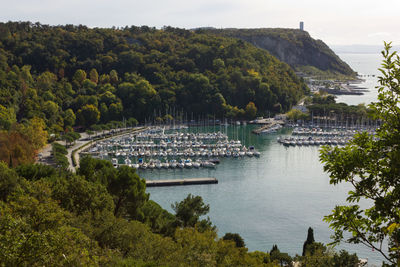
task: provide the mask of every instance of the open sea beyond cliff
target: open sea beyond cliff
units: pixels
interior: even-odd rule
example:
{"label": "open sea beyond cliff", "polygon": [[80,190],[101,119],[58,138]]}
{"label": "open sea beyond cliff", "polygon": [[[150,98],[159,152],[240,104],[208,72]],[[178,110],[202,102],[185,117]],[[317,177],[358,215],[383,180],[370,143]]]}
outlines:
{"label": "open sea beyond cliff", "polygon": [[[219,130],[227,133],[230,139],[240,139],[246,146],[253,145],[261,152],[260,158],[247,158],[240,160],[229,158],[224,158],[215,170],[203,169],[196,169],[139,171],[140,175],[147,179],[172,179],[196,177],[215,177],[219,180],[219,184],[170,187],[147,188],[147,191],[151,194],[150,198],[154,200],[167,210],[172,211],[171,204],[184,199],[189,193],[202,196],[204,202],[210,205],[209,217],[219,230],[219,235],[223,236],[226,232],[239,233],[244,239],[249,250],[269,251],[275,243],[279,249],[292,255],[301,254],[303,243],[306,239],[308,226],[313,228],[316,241],[327,244],[331,241],[330,236],[333,232],[323,220],[324,216],[329,214],[335,205],[344,203],[347,193],[352,188],[347,184],[342,184],[335,186],[329,184],[329,175],[323,172],[323,167],[319,160],[319,154],[318,147],[286,147],[280,144],[276,140],[278,136],[290,133],[290,129],[284,129],[275,134],[257,136],[250,133],[254,126],[248,126],[211,127],[190,128],[189,131],[199,132]],[[375,54],[340,54],[338,55],[360,74],[377,75],[381,57]],[[336,101],[350,104],[369,103],[376,100],[377,92],[375,88],[378,78],[369,76],[360,86],[366,87],[371,90],[362,96],[340,96]],[[344,244],[335,249],[343,248],[352,253],[356,252],[360,258],[368,258],[369,263],[379,265],[383,260],[378,253],[363,246],[349,245]]]}

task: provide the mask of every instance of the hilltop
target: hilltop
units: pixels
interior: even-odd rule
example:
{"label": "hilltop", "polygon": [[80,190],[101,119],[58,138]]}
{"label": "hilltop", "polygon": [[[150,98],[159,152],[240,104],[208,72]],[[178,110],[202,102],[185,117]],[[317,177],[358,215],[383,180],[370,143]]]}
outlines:
{"label": "hilltop", "polygon": [[242,119],[246,117],[246,107],[250,102],[254,103],[259,115],[289,110],[308,90],[307,86],[294,72],[291,67],[272,56],[267,52],[241,40],[169,27],[160,30],[146,26],[118,28],[96,28],[92,29],[82,25],[51,26],[27,22],[0,23],[0,105],[17,113],[9,115],[19,120],[41,117],[52,130],[63,129],[67,126],[81,126],[88,127],[97,123],[106,123],[134,117],[140,122],[166,119],[166,115],[186,114],[195,119],[209,115],[224,118]]}
{"label": "hilltop", "polygon": [[313,39],[308,32],[295,29],[273,28],[245,29],[214,29],[208,28],[206,29],[199,29],[198,32],[205,32],[228,37],[238,38],[248,42],[260,48],[265,49],[280,60],[288,64],[296,70],[315,75],[334,76],[346,76],[353,77],[357,74],[343,61],[321,40]]}

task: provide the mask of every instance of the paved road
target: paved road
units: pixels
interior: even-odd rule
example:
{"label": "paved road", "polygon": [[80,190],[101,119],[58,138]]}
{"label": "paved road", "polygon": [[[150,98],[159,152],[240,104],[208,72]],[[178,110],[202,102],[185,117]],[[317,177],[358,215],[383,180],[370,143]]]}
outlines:
{"label": "paved road", "polygon": [[[68,160],[69,164],[68,170],[75,172],[77,167],[79,167],[79,155],[80,149],[75,154],[75,160],[78,166],[74,166],[72,162],[72,152],[80,147],[85,145],[92,141],[92,139],[103,134],[108,134],[112,131],[100,131],[102,132],[97,132],[90,136],[85,132],[80,134],[81,138],[75,141],[73,145],[67,148],[68,153],[66,156]],[[48,144],[43,148],[42,148],[38,155],[37,163],[47,164],[50,165],[54,165],[53,158],[51,154],[52,148],[52,144]],[[131,131],[139,131],[145,128],[139,127],[128,129],[122,129],[116,132],[111,136],[104,138],[106,139],[114,137],[125,134]],[[65,146],[65,141],[55,141],[57,142]],[[122,134],[121,131],[125,131]]]}

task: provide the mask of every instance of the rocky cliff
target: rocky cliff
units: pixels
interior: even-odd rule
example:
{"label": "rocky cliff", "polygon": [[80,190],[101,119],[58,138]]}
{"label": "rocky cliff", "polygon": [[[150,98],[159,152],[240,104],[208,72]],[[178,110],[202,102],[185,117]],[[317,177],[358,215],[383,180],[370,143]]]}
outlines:
{"label": "rocky cliff", "polygon": [[220,35],[236,38],[249,42],[258,47],[268,51],[280,60],[287,63],[296,70],[314,70],[326,73],[336,74],[350,76],[357,74],[329,48],[323,41],[313,39],[308,32],[295,29],[284,29],[276,28],[272,29],[264,28],[262,29],[203,29],[201,30]]}

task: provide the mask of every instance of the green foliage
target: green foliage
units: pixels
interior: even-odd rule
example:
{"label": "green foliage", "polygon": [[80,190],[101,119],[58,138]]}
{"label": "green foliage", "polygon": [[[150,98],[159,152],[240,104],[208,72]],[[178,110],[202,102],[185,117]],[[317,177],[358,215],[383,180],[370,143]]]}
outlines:
{"label": "green foliage", "polygon": [[236,247],[245,247],[245,243],[242,237],[237,233],[227,233],[223,236],[223,240],[231,240],[235,242]]}
{"label": "green foliage", "polygon": [[312,103],[315,104],[334,104],[335,102],[335,96],[327,94],[315,93],[312,98]]}
{"label": "green foliage", "polygon": [[286,113],[288,119],[295,122],[298,120],[304,120],[308,118],[309,117],[308,114],[301,111],[297,109],[291,109],[290,111]]}
{"label": "green foliage", "polygon": [[117,171],[116,176],[111,178],[108,187],[109,193],[113,196],[115,205],[114,214],[116,216],[127,216],[130,218],[138,220],[143,220],[144,218],[143,212],[141,208],[148,199],[149,195],[145,193],[146,185],[144,179],[141,179],[136,173],[135,169],[125,166],[121,166]]}
{"label": "green foliage", "polygon": [[315,242],[314,237],[313,229],[310,226],[308,230],[307,238],[303,245],[303,249],[302,256],[305,256],[306,252],[308,248],[307,248],[308,246],[313,244]]}
{"label": "green foliage", "polygon": [[76,117],[74,111],[71,109],[67,109],[64,114],[64,124],[66,127],[69,126],[73,126],[75,123]]}
{"label": "green foliage", "polygon": [[246,116],[249,120],[254,119],[256,116],[257,112],[257,108],[253,102],[249,102],[246,106],[245,110]]}
{"label": "green foliage", "polygon": [[295,260],[299,262],[301,266],[312,267],[326,266],[329,267],[354,267],[359,266],[359,260],[356,254],[349,254],[347,251],[341,250],[338,254],[331,250],[321,243],[317,242],[313,242],[307,246],[307,249],[305,255],[296,258]]}
{"label": "green foliage", "polygon": [[[220,117],[245,118],[244,110],[249,102],[253,102],[261,115],[279,111],[274,106],[279,104],[283,110],[287,110],[300,99],[307,90],[304,82],[297,77],[289,66],[280,62],[266,52],[242,41],[180,29],[156,30],[147,31],[147,27],[127,27],[123,29],[90,29],[84,26],[52,26],[23,22],[0,23],[0,32],[9,33],[0,38],[1,45],[0,62],[0,104],[7,112],[0,111],[0,126],[7,129],[14,122],[35,117],[43,118],[48,129],[56,133],[70,126],[82,126],[87,128],[94,124],[134,117],[141,122],[155,119],[155,109],[161,118],[174,112],[193,113],[195,117],[210,115]],[[252,117],[251,111],[247,116]]]}
{"label": "green foliage", "polygon": [[[16,167],[15,170],[18,174],[20,176],[30,181],[35,181],[44,178],[48,178],[53,177],[57,174],[56,169],[48,165],[40,164],[24,164]],[[64,150],[65,149],[62,145],[60,150]]]}
{"label": "green foliage", "polygon": [[100,119],[100,113],[96,106],[89,104],[88,104],[79,109],[76,115],[77,119],[79,125],[82,125],[86,127],[90,127],[92,125],[97,123]]}
{"label": "green foliage", "polygon": [[[68,168],[69,164],[68,160],[66,156],[68,153],[65,147],[62,145],[58,143],[54,142],[52,145],[52,149],[53,159],[55,163],[59,168],[66,169]],[[64,140],[68,140],[67,138]]]}
{"label": "green foliage", "polygon": [[163,209],[155,202],[151,200],[145,202],[142,208],[142,211],[144,215],[144,220],[142,221],[151,228],[153,232],[162,234],[168,236],[173,236],[175,231],[175,216]]}
{"label": "green foliage", "polygon": [[277,245],[274,245],[271,250],[270,253],[270,260],[273,262],[279,262],[280,266],[283,266],[290,265],[292,261],[292,259],[287,253],[283,253],[278,249]]}
{"label": "green foliage", "polygon": [[[351,243],[361,243],[381,253],[390,264],[400,264],[400,228],[396,226],[400,220],[400,163],[400,119],[400,109],[399,105],[400,95],[400,60],[396,52],[390,54],[390,45],[386,44],[383,52],[384,60],[382,65],[379,90],[378,102],[370,104],[374,117],[382,122],[375,135],[369,134],[365,132],[357,134],[349,144],[342,148],[334,148],[324,147],[321,151],[320,159],[324,164],[324,170],[330,174],[330,184],[337,184],[343,182],[351,183],[355,189],[349,191],[347,199],[348,205],[336,206],[330,215],[326,216],[325,219],[335,231],[333,238],[334,244],[344,240]],[[369,206],[362,208],[358,203],[361,199],[366,200]],[[382,247],[384,240],[388,240],[387,252]],[[344,237],[345,232],[351,233],[349,238]]]}
{"label": "green foliage", "polygon": [[16,172],[8,167],[5,163],[0,161],[0,198],[2,201],[6,201],[11,194],[15,192],[16,192],[20,185],[20,179]]}
{"label": "green foliage", "polygon": [[359,260],[356,254],[350,254],[346,251],[345,250],[341,250],[339,253],[335,253],[332,260],[333,266],[338,267],[351,267],[358,266],[359,264]]}
{"label": "green foliage", "polygon": [[16,123],[16,116],[15,112],[13,108],[8,108],[8,109],[1,105],[0,106],[0,129],[2,129],[9,130],[12,124]]}
{"label": "green foliage", "polygon": [[54,179],[51,185],[53,199],[59,201],[59,205],[64,209],[74,213],[77,215],[81,215],[86,212],[94,213],[107,211],[112,212],[114,209],[114,205],[112,197],[108,193],[106,188],[101,184],[89,182],[80,176],[72,175],[73,176]]}
{"label": "green foliage", "polygon": [[[209,207],[203,203],[201,197],[189,196],[180,203],[174,205],[179,209],[180,219],[164,210],[155,201],[150,201],[142,189],[142,180],[138,178],[134,170],[127,167],[120,171],[112,167],[109,161],[87,158],[82,158],[77,174],[43,165],[21,165],[14,170],[9,168],[6,164],[0,162],[0,266],[200,266],[266,266],[270,267],[289,262],[289,255],[271,250],[271,254],[259,251],[248,253],[241,238],[238,234],[228,235],[219,239],[214,228],[200,228],[199,216],[208,212]],[[333,259],[330,255],[330,261],[343,265],[332,266],[352,266],[344,264],[356,259],[351,255],[342,252]],[[120,197],[124,198],[118,213],[115,217],[115,205]],[[190,227],[185,227],[176,223],[190,217]],[[188,210],[188,206],[193,206],[194,212]],[[243,244],[238,246],[232,239]],[[140,217],[141,222],[131,218]]]}
{"label": "green foliage", "polygon": [[78,229],[71,227],[66,224],[69,214],[61,209],[54,200],[50,199],[50,192],[46,185],[40,182],[36,182],[31,184],[26,193],[21,195],[16,195],[6,203],[0,201],[0,262],[6,266],[40,266],[47,265],[51,266],[78,265],[92,265],[97,263],[96,251],[97,251],[96,245]]}
{"label": "green foliage", "polygon": [[211,228],[211,223],[208,218],[206,219],[200,220],[200,217],[208,213],[209,211],[209,205],[204,204],[203,199],[199,196],[194,196],[190,194],[184,199],[180,202],[175,202],[175,204],[171,205],[172,209],[175,211],[178,225],[184,227],[194,227],[197,225],[202,230],[209,228]]}

